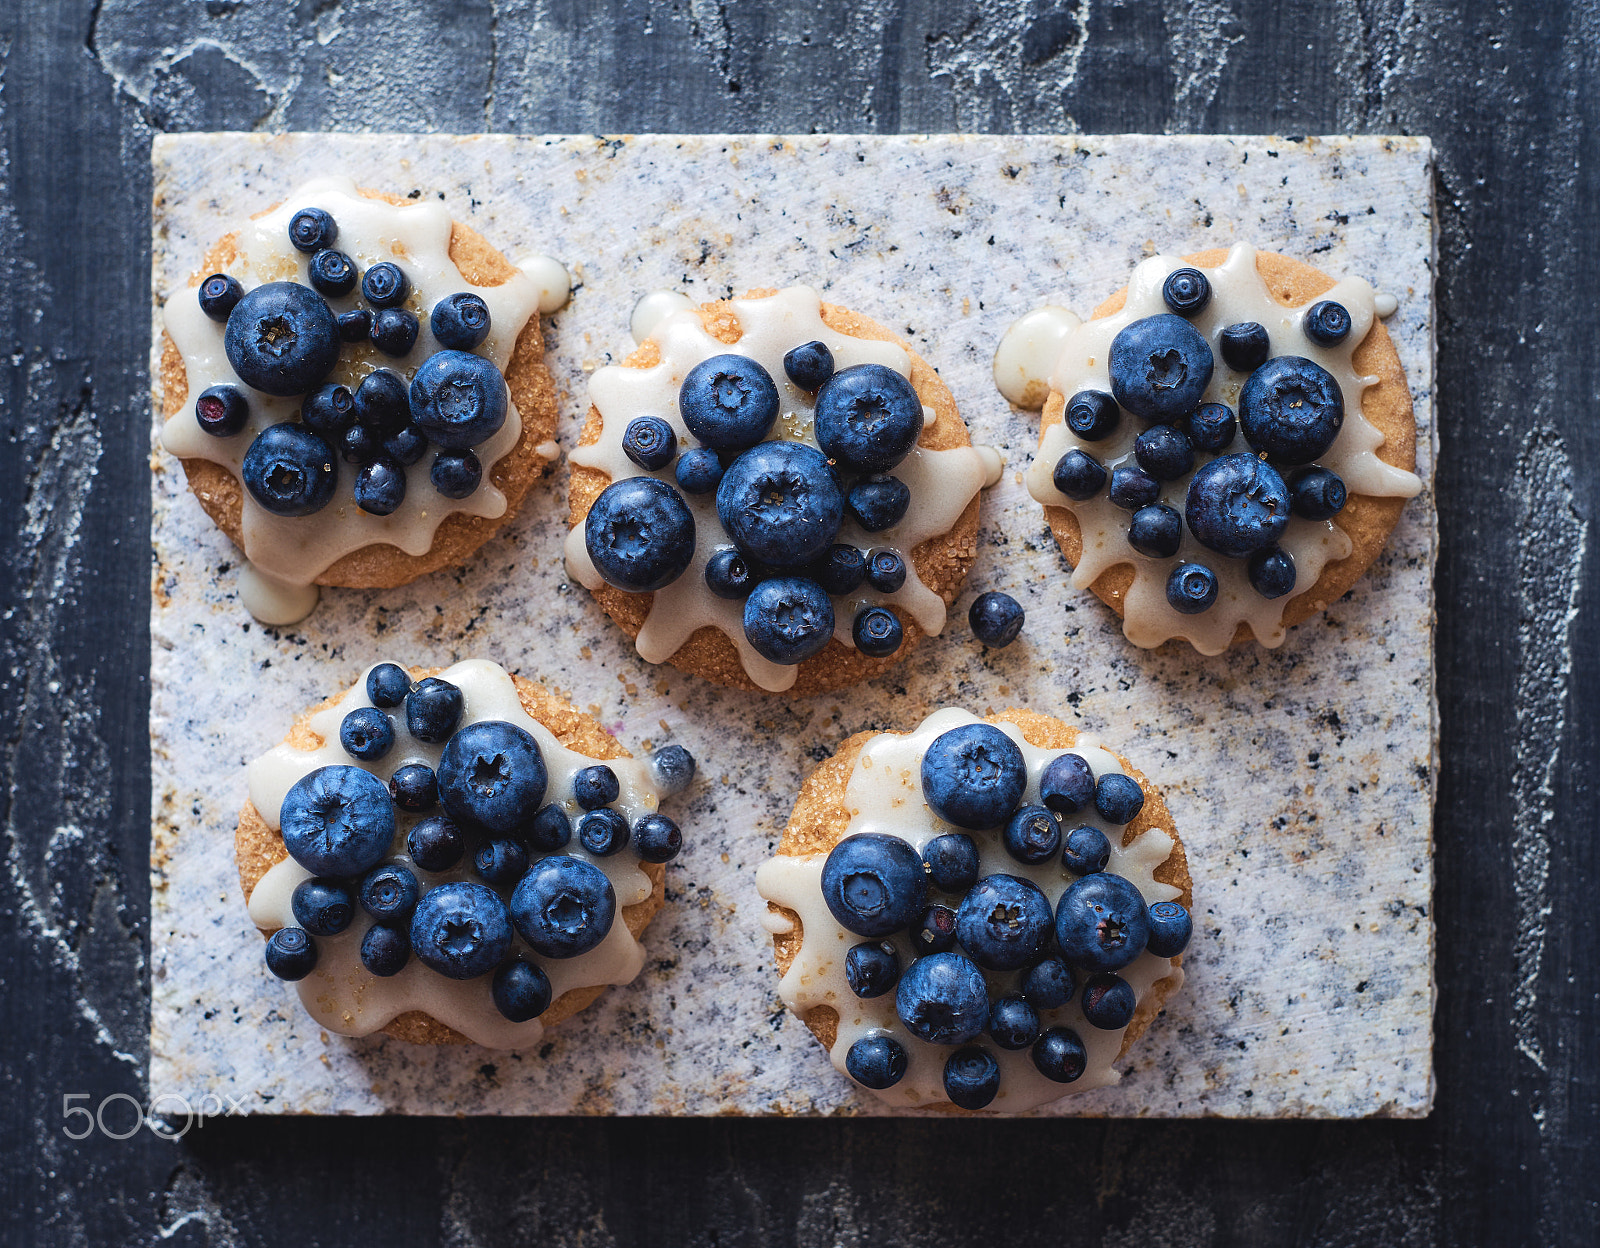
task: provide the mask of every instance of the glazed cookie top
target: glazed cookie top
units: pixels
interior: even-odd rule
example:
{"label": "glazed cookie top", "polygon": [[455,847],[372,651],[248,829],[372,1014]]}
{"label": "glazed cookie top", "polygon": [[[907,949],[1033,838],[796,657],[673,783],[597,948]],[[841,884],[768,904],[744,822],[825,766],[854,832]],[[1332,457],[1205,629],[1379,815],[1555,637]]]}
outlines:
{"label": "glazed cookie top", "polygon": [[1113,754],[1085,735],[1064,750],[1033,746],[1015,722],[986,722],[961,709],[943,709],[908,734],[883,733],[865,742],[851,765],[842,805],[849,821],[842,837],[825,852],[779,853],[758,871],[757,888],[772,907],[768,930],[799,941],[778,988],[786,1005],[803,1018],[824,1006],[838,1016],[829,1051],[835,1067],[895,1106],[955,1105],[1017,1113],[1121,1077],[1113,1067],[1136,1010],[1161,982],[1165,994],[1183,983],[1178,957],[1189,937],[1181,889],[1155,877],[1176,851],[1176,835],[1142,814],[1144,791]]}
{"label": "glazed cookie top", "polygon": [[210,461],[228,470],[242,485],[241,541],[250,566],[240,584],[249,610],[272,623],[293,622],[315,603],[314,579],[343,555],[384,543],[415,557],[430,550],[438,526],[452,514],[494,518],[504,514],[508,500],[487,476],[517,444],[523,425],[502,376],[528,318],[565,303],[568,279],[557,263],[542,259],[498,285],[474,286],[451,259],[452,218],[444,205],[431,199],[398,204],[361,193],[349,178],[327,177],[299,186],[279,207],[240,225],[225,269],[166,301],[165,328],[183,359],[191,405],[166,420],[163,445],[181,459]]}
{"label": "glazed cookie top", "polygon": [[396,664],[378,664],[357,686],[312,715],[306,727],[321,743],[309,750],[284,742],[250,764],[250,806],[281,838],[288,855],[261,876],[247,897],[251,919],[269,933],[268,968],[297,984],[305,1009],[329,1031],[358,1036],[373,1033],[408,1011],[420,1011],[471,1041],[493,1048],[527,1048],[544,1033],[538,1016],[565,993],[632,981],[643,965],[643,950],[622,913],[652,896],[651,867],[676,855],[682,840],[675,824],[657,811],[661,798],[688,783],[694,763],[681,748],[671,747],[647,761],[615,756],[602,762],[563,746],[547,726],[527,713],[511,675],[490,661],[468,660],[418,682]]}
{"label": "glazed cookie top", "polygon": [[1305,306],[1280,304],[1258,270],[1256,249],[1241,243],[1218,266],[1198,268],[1163,255],[1136,266],[1121,309],[1085,322],[1059,307],[1032,313],[1009,331],[995,359],[996,382],[1014,404],[1039,406],[1048,392],[1064,397],[1064,420],[1049,420],[1026,481],[1033,498],[1074,516],[1083,546],[1071,579],[1076,588],[1089,588],[1112,566],[1130,566],[1133,580],[1120,599],[1126,637],[1144,648],[1182,637],[1204,654],[1221,653],[1244,628],[1269,648],[1283,642],[1285,606],[1315,585],[1326,567],[1352,554],[1353,542],[1337,518],[1350,496],[1409,499],[1422,488],[1417,476],[1378,457],[1385,438],[1363,411],[1363,393],[1380,379],[1357,371],[1352,356],[1374,326],[1379,301],[1368,282],[1349,276]]}
{"label": "glazed cookie top", "polygon": [[935,635],[945,626],[946,601],[920,580],[911,554],[921,543],[951,530],[981,488],[999,478],[1000,459],[993,450],[962,445],[936,450],[918,444],[921,433],[942,418],[911,388],[911,354],[896,342],[850,336],[827,324],[817,291],[796,287],[726,304],[741,333],[732,346],[714,337],[686,298],[650,295],[636,309],[633,330],[656,346],[659,360],[648,367],[606,366],[593,374],[589,395],[603,422],[598,440],[571,451],[570,463],[605,474],[611,482],[572,530],[566,546],[570,575],[593,591],[604,585],[655,596],[635,640],[639,654],[651,663],[667,661],[703,626],[720,630],[735,646],[744,672],[760,689],[776,692],[793,687],[798,665],[834,639],[869,656],[887,656],[900,646],[904,619]]}

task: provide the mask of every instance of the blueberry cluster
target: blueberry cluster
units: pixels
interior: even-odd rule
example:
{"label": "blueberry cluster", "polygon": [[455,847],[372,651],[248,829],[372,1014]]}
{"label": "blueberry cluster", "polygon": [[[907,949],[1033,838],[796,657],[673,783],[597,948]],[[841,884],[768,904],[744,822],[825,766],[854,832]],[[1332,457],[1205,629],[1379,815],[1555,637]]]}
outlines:
{"label": "blueberry cluster", "polygon": [[[1244,559],[1250,584],[1263,598],[1276,599],[1294,591],[1296,572],[1292,556],[1278,545],[1291,515],[1327,521],[1346,505],[1346,486],[1336,474],[1313,463],[1331,448],[1344,422],[1344,400],[1336,380],[1316,362],[1297,355],[1272,355],[1268,330],[1257,322],[1234,323],[1220,330],[1216,347],[1226,368],[1247,375],[1239,392],[1237,414],[1224,404],[1201,402],[1217,366],[1212,347],[1188,321],[1208,307],[1212,294],[1208,278],[1198,269],[1182,268],[1168,276],[1162,292],[1169,312],[1130,322],[1113,339],[1109,360],[1111,393],[1089,390],[1072,395],[1064,417],[1069,428],[1084,443],[1102,442],[1118,429],[1124,410],[1146,425],[1134,441],[1133,455],[1109,466],[1079,447],[1065,452],[1053,470],[1054,486],[1068,498],[1084,502],[1106,491],[1111,503],[1130,512],[1127,540],[1134,551],[1154,560],[1177,556],[1186,526],[1200,544],[1222,557]],[[1165,591],[1169,604],[1183,614],[1199,614],[1213,605],[1218,593],[1218,575],[1204,563],[1185,561],[1172,566]],[[1337,302],[1322,301],[1305,310],[1301,329],[1315,344],[1332,347],[1350,335],[1351,314]],[[1189,477],[1182,511],[1161,501],[1164,484]],[[1241,432],[1250,451],[1227,453]]]}
{"label": "blueberry cluster", "polygon": [[[659,416],[641,416],[628,424],[623,450],[644,472],[673,476],[640,475],[613,482],[594,503],[585,522],[586,549],[605,581],[627,592],[652,592],[672,583],[689,569],[696,549],[696,524],[683,495],[715,495],[718,520],[729,541],[707,560],[703,575],[713,595],[743,602],[743,628],[751,647],[773,663],[795,665],[823,650],[835,627],[835,599],[849,597],[865,586],[888,595],[903,586],[908,572],[902,553],[888,547],[864,549],[836,540],[846,516],[867,533],[885,532],[900,522],[910,506],[910,489],[890,472],[912,451],[922,426],[922,403],[907,379],[890,368],[870,363],[836,371],[829,347],[817,340],[795,348],[784,357],[785,374],[798,388],[815,393],[814,432],[818,445],[768,437],[781,408],[778,387],[759,362],[732,353],[709,358],[689,371],[678,393],[679,416],[697,444],[680,453],[674,427]],[[858,604],[852,623],[853,644],[864,654],[880,658],[896,652],[903,640],[903,623],[889,607]]]}
{"label": "blueberry cluster", "polygon": [[[502,720],[460,725],[464,701],[459,687],[434,677],[414,683],[402,667],[386,663],[370,671],[365,687],[372,706],[352,710],[340,723],[340,745],[358,763],[380,762],[395,748],[397,716],[416,740],[444,746],[437,772],[418,761],[396,768],[387,787],[371,772],[351,764],[321,767],[295,784],[283,801],[280,826],[287,853],[313,875],[292,894],[296,926],[279,929],[267,943],[266,964],[278,977],[296,981],[315,969],[318,938],[339,935],[354,921],[357,905],[373,919],[360,947],[361,962],[374,976],[393,976],[415,955],[425,967],[453,979],[467,980],[493,972],[490,989],[497,1009],[515,1023],[535,1018],[551,1004],[551,983],[539,964],[513,951],[513,933],[542,958],[573,958],[596,948],[611,928],[618,901],[608,877],[587,859],[563,852],[574,836],[591,855],[606,857],[629,847],[645,862],[665,863],[681,850],[681,830],[665,815],[650,813],[632,824],[613,806],[621,793],[617,775],[604,763],[583,768],[573,777],[576,824],[561,804],[545,802],[549,774],[539,746],[526,730]],[[406,833],[406,857],[387,861],[397,828],[396,809],[419,817]],[[429,881],[427,877],[456,872],[464,861],[472,878]]]}
{"label": "blueberry cluster", "polygon": [[[322,510],[333,498],[341,461],[357,471],[353,498],[362,512],[390,515],[404,502],[408,468],[437,446],[429,476],[435,488],[446,498],[465,499],[479,487],[484,469],[472,450],[503,427],[509,405],[505,380],[491,362],[472,352],[490,333],[490,310],[478,295],[465,291],[442,298],[430,312],[430,330],[442,349],[423,362],[409,384],[389,368],[372,370],[355,389],[325,381],[341,359],[342,344],[368,342],[384,355],[397,358],[410,354],[419,336],[419,317],[406,306],[413,287],[403,268],[391,262],[376,263],[360,275],[352,258],[334,248],[339,229],[331,214],[310,207],[293,215],[287,232],[294,247],[308,256],[309,286],[293,281],[268,282],[248,292],[231,275],[213,274],[200,285],[198,298],[205,315],[225,324],[224,349],[232,369],[249,388],[278,397],[302,396],[300,420],[277,423],[260,432],[247,450],[241,471],[245,486],[260,505],[278,516],[306,516]],[[249,399],[241,388],[226,384],[208,387],[196,400],[195,417],[203,431],[218,437],[234,437],[249,423]],[[350,297],[359,288],[363,303],[337,314],[327,300]]]}
{"label": "blueberry cluster", "polygon": [[[872,999],[894,991],[897,1018],[910,1034],[927,1043],[953,1047],[944,1069],[944,1090],[954,1104],[973,1111],[987,1106],[998,1093],[1002,1073],[994,1055],[975,1041],[985,1034],[1000,1050],[1029,1050],[1035,1066],[1048,1079],[1067,1084],[1082,1075],[1087,1062],[1086,1046],[1071,1028],[1049,1025],[1044,1015],[1069,1003],[1081,987],[1081,1010],[1092,1027],[1114,1030],[1127,1026],[1137,1005],[1132,985],[1115,973],[1147,951],[1166,958],[1182,952],[1190,936],[1189,912],[1174,902],[1146,906],[1135,884],[1105,871],[1111,849],[1104,833],[1088,824],[1065,830],[1073,815],[1091,808],[1107,822],[1123,826],[1136,818],[1144,802],[1140,786],[1127,776],[1110,772],[1097,778],[1081,755],[1063,754],[1051,761],[1040,778],[1041,805],[1020,805],[1027,781],[1025,760],[1015,742],[994,726],[972,723],[942,734],[929,746],[920,768],[924,797],[937,816],[968,831],[998,833],[1009,856],[1032,866],[1058,857],[1065,872],[1075,877],[1054,908],[1032,880],[1002,872],[980,877],[978,845],[967,833],[948,833],[930,840],[921,853],[899,837],[867,832],[846,837],[829,853],[822,874],[823,899],[839,924],[865,939],[846,953],[846,979],[856,996]],[[853,1043],[846,1056],[846,1068],[855,1080],[874,1090],[894,1086],[908,1070],[909,1054],[893,1036],[876,1032]],[[908,936],[914,954],[906,967],[889,936]]]}

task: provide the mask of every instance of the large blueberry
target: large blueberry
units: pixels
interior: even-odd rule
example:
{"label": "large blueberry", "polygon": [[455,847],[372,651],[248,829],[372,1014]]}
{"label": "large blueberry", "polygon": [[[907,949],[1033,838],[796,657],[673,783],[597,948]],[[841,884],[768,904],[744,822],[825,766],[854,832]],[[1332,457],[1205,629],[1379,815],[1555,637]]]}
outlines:
{"label": "large blueberry", "polygon": [[1198,405],[1212,377],[1215,366],[1211,350],[1203,337],[1183,318],[1168,312],[1132,322],[1116,334],[1111,346],[1109,364],[1112,391],[1119,405],[1148,421],[1170,423],[1188,414]]}
{"label": "large blueberry", "polygon": [[457,823],[482,828],[499,835],[508,835],[535,816],[542,803],[548,780],[548,772],[537,741],[523,729],[505,721],[479,721],[456,731],[445,746],[438,768],[440,801],[445,810]]}
{"label": "large blueberry", "polygon": [[926,901],[927,881],[920,855],[907,841],[883,833],[861,833],[846,837],[830,851],[821,876],[822,896],[834,918],[846,929],[865,938],[880,938],[909,927],[921,914]]}
{"label": "large blueberry", "polygon": [[1247,442],[1255,450],[1289,466],[1307,464],[1324,454],[1333,444],[1344,422],[1343,395],[1337,382],[1323,367],[1301,356],[1274,357],[1250,375],[1239,394],[1238,419]]}
{"label": "large blueberry", "polygon": [[291,282],[274,282],[257,287],[243,296],[229,313],[224,338],[225,353],[236,374],[250,387],[275,396],[292,396],[314,389],[337,363],[342,345],[337,320],[323,299],[310,288]]}
{"label": "large blueberry", "polygon": [[805,566],[822,555],[831,546],[843,516],[843,497],[826,459],[818,450],[800,442],[768,441],[744,453],[727,469],[716,491],[718,517],[730,537],[748,554],[771,566],[788,568]]}
{"label": "large blueberry", "polygon": [[745,449],[761,442],[776,419],[780,405],[779,394],[771,376],[759,363],[741,355],[725,354],[706,359],[688,372],[679,393],[679,411],[689,431],[705,446],[721,450]]}
{"label": "large blueberry", "polygon": [[779,577],[760,582],[745,600],[743,615],[745,637],[762,656],[775,663],[786,665],[798,664],[820,652],[834,633],[835,619],[831,599],[815,581],[801,577]]}
{"label": "large blueberry", "polygon": [[463,980],[480,976],[497,966],[511,946],[512,932],[506,905],[496,893],[481,883],[453,881],[436,886],[423,895],[412,915],[409,934],[414,953],[426,966],[449,978]]}
{"label": "large blueberry", "polygon": [[1055,926],[1058,945],[1067,962],[1090,971],[1114,971],[1130,964],[1144,951],[1150,933],[1145,903],[1137,887],[1125,878],[1104,871],[1080,878],[1067,888],[1057,906]]}
{"label": "large blueberry", "polygon": [[1000,1088],[1001,1072],[996,1059],[980,1046],[970,1046],[959,1050],[947,1059],[943,1073],[943,1084],[946,1095],[954,1105],[970,1111],[982,1110],[993,1101]]}
{"label": "large blueberry", "polygon": [[1280,539],[1290,515],[1288,490],[1280,473],[1253,454],[1237,453],[1216,458],[1198,469],[1189,483],[1185,505],[1185,520],[1196,539],[1211,550],[1232,557],[1243,557]]}
{"label": "large blueberry", "polygon": [[965,829],[982,830],[1003,825],[1022,797],[1027,781],[1025,761],[1019,747],[999,728],[986,724],[967,724],[943,733],[930,744],[921,764],[921,779],[925,800],[938,816]]}
{"label": "large blueberry", "polygon": [[998,971],[1016,970],[1033,963],[1043,951],[1051,935],[1052,913],[1049,901],[1038,887],[1024,878],[1003,874],[987,875],[964,897],[957,915],[957,937],[969,956],[982,967]]}
{"label": "large blueberry", "polygon": [[872,1033],[854,1041],[847,1053],[845,1061],[847,1073],[859,1084],[872,1090],[884,1090],[897,1084],[906,1074],[909,1064],[909,1057],[904,1047],[892,1037],[881,1033]]}
{"label": "large blueberry", "polygon": [[901,977],[896,992],[896,1011],[901,1022],[918,1038],[930,1043],[946,1045],[960,1045],[979,1036],[988,1021],[989,1004],[984,976],[974,963],[954,952],[939,952],[916,960]]}
{"label": "large blueberry", "polygon": [[337,463],[327,442],[302,424],[283,422],[268,427],[253,440],[244,457],[241,474],[249,493],[263,508],[277,515],[298,517],[313,514],[326,506],[332,499],[338,475]]}
{"label": "large blueberry", "polygon": [[317,769],[293,785],[281,803],[280,827],[285,847],[295,861],[318,876],[346,877],[361,874],[377,863],[387,853],[395,833],[395,813],[384,784],[369,772],[353,766],[335,765]]}
{"label": "large blueberry", "polygon": [[443,350],[429,357],[416,371],[410,385],[409,404],[413,421],[433,442],[446,449],[461,450],[480,444],[500,430],[508,412],[508,392],[503,376],[491,361],[469,352]]}
{"label": "large blueberry", "polygon": [[585,546],[596,569],[607,582],[629,592],[649,592],[663,588],[684,573],[695,552],[695,521],[685,502],[672,486],[658,478],[641,476],[614,482],[595,500],[585,520]]}
{"label": "large blueberry", "polygon": [[511,898],[511,915],[517,931],[537,953],[553,958],[574,958],[598,946],[610,929],[616,912],[616,894],[607,876],[587,861],[568,855],[555,854],[537,861],[519,882]]}
{"label": "large blueberry", "polygon": [[835,372],[816,394],[814,425],[817,441],[828,456],[860,472],[887,472],[901,462],[914,446],[923,426],[922,402],[909,381],[897,371],[879,364],[863,364]]}

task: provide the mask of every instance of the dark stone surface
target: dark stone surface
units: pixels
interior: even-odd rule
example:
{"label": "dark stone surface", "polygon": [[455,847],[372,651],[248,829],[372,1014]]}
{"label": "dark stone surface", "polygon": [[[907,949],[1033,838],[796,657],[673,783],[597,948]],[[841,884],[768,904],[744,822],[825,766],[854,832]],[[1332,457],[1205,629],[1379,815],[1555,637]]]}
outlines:
{"label": "dark stone surface", "polygon": [[[0,481],[8,607],[2,615],[0,965],[8,1008],[0,1045],[0,1227],[8,1244],[273,1244],[380,1242],[607,1244],[1545,1244],[1594,1242],[1597,1209],[1596,928],[1590,891],[1600,869],[1594,800],[1600,643],[1590,529],[1600,457],[1596,79],[1600,5],[1411,0],[1205,0],[1066,4],[861,1],[829,11],[757,1],[303,0],[293,3],[16,0],[0,8],[0,316],[6,336]],[[1421,1123],[422,1121],[213,1120],[174,1145],[145,1130],[122,1142],[63,1113],[72,1094],[122,1135],[145,1092],[149,780],[147,733],[148,142],[153,129],[288,128],[598,131],[1061,129],[1094,131],[1401,132],[1433,135],[1439,166],[1440,686],[1444,730],[1437,830],[1438,1109]]]}

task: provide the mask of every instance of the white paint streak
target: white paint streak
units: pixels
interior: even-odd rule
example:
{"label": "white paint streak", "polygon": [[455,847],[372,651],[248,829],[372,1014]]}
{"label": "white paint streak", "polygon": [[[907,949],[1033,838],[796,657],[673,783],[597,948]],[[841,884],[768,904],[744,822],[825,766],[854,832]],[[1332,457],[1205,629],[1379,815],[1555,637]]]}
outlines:
{"label": "white paint streak", "polygon": [[1207,115],[1227,66],[1231,48],[1246,38],[1233,5],[1225,0],[1169,0],[1163,9],[1168,56],[1174,75],[1173,106],[1168,128],[1172,132],[1193,132],[1207,130]]}
{"label": "white paint streak", "polygon": [[1029,0],[984,5],[966,26],[954,33],[943,33],[929,39],[926,59],[931,80],[947,79],[954,89],[955,128],[964,132],[1015,129],[1037,132],[1073,133],[1078,127],[1066,107],[1066,97],[1076,81],[1080,59],[1088,40],[1090,0],[1080,0],[1073,6],[1038,4]]}

